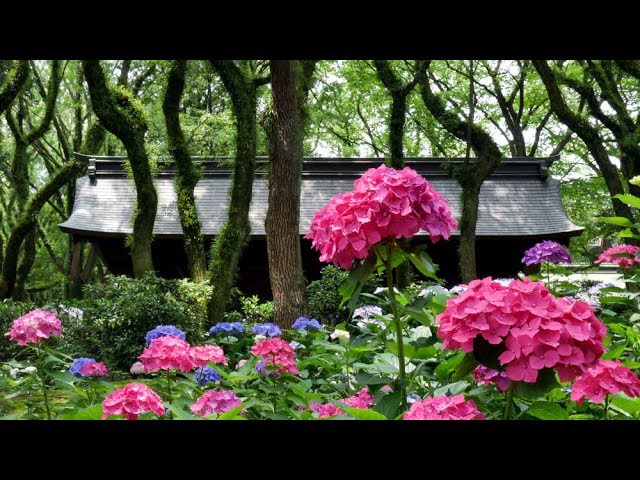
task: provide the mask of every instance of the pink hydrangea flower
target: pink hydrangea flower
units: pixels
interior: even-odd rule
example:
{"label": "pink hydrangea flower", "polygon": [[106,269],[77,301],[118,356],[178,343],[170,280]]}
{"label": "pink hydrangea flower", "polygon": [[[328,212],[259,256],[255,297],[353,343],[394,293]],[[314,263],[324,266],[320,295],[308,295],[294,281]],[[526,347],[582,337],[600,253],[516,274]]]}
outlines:
{"label": "pink hydrangea flower", "polygon": [[213,345],[205,345],[203,346],[199,346],[191,347],[190,355],[194,365],[199,368],[206,366],[209,362],[222,364],[225,365],[229,365],[221,347]]}
{"label": "pink hydrangea flower", "polygon": [[458,296],[447,299],[446,310],[435,318],[439,325],[438,334],[443,340],[443,349],[461,349],[467,353],[473,351],[475,337],[480,336],[487,342],[504,350],[498,359],[505,368],[506,376],[511,380],[532,383],[536,382],[539,371],[544,368],[556,368],[562,382],[572,380],[600,357],[605,350],[602,340],[607,328],[594,316],[592,308],[586,303],[565,298],[555,298],[541,282],[513,280],[507,287],[491,280],[491,276],[484,279],[471,281],[467,290]]}
{"label": "pink hydrangea flower", "polygon": [[220,390],[216,391],[212,390],[208,390],[203,395],[199,397],[195,403],[190,406],[190,410],[196,415],[203,417],[209,416],[214,413],[219,414],[226,412],[240,405],[242,402],[232,391],[224,390]]}
{"label": "pink hydrangea flower", "polygon": [[22,346],[28,343],[38,344],[43,340],[48,338],[53,335],[63,336],[61,321],[57,318],[55,314],[45,311],[36,309],[14,320],[11,331],[4,334]]}
{"label": "pink hydrangea flower", "polygon": [[473,373],[473,379],[480,384],[487,385],[495,384],[500,391],[507,391],[511,382],[504,371],[498,371],[487,367],[483,365],[478,365]]}
{"label": "pink hydrangea flower", "polygon": [[640,378],[627,367],[621,364],[617,358],[615,361],[601,359],[578,378],[572,386],[571,399],[581,405],[585,397],[596,403],[601,403],[604,397],[609,393],[613,395],[622,392],[631,397],[636,397],[640,396]]}
{"label": "pink hydrangea flower", "polygon": [[194,364],[192,358],[190,345],[185,341],[173,336],[164,336],[153,339],[143,352],[139,357],[145,368],[146,372],[154,372],[160,370],[175,370],[188,372],[194,368]]}
{"label": "pink hydrangea flower", "polygon": [[[368,386],[360,390],[357,394],[340,400],[343,403],[353,408],[366,409],[373,405],[373,398],[369,393]],[[317,418],[325,418],[331,416],[345,413],[341,409],[330,403],[321,404],[313,402],[309,402],[309,407],[317,413]]]}
{"label": "pink hydrangea flower", "polygon": [[473,400],[466,401],[463,395],[455,395],[453,396],[441,396],[427,397],[423,400],[414,402],[408,411],[404,413],[403,420],[482,420],[486,418],[477,408]]}
{"label": "pink hydrangea flower", "polygon": [[295,352],[288,342],[280,338],[271,338],[261,341],[252,347],[251,352],[254,356],[261,356],[265,362],[265,366],[268,365],[279,367],[274,373],[279,374],[286,371],[292,374],[299,374],[295,361]]}
{"label": "pink hydrangea flower", "polygon": [[130,371],[131,374],[143,374],[147,372],[143,363],[139,361],[137,361],[131,366]]}
{"label": "pink hydrangea flower", "polygon": [[112,415],[123,414],[126,420],[137,420],[138,416],[143,412],[150,411],[158,415],[162,415],[165,411],[165,407],[161,399],[157,393],[147,386],[141,383],[133,382],[120,389],[114,391],[107,396],[102,403],[103,409],[103,420]]}
{"label": "pink hydrangea flower", "polygon": [[396,170],[383,164],[379,167],[368,169],[362,177],[355,181],[353,191],[339,194],[331,198],[328,203],[315,213],[309,232],[305,237],[312,240],[312,246],[321,252],[320,261],[329,262],[346,269],[350,269],[355,259],[361,259],[367,256],[371,247],[385,238],[410,238],[422,229],[428,232],[433,243],[442,238],[448,239],[451,233],[457,226],[445,199],[421,176],[413,169],[406,167],[402,170]]}
{"label": "pink hydrangea flower", "polygon": [[96,361],[87,363],[81,367],[80,372],[81,376],[106,376],[110,373],[107,368],[103,362],[94,362]]}
{"label": "pink hydrangea flower", "polygon": [[380,389],[386,392],[390,392],[392,391],[392,387],[389,385],[385,385]]}
{"label": "pink hydrangea flower", "polygon": [[[629,245],[618,245],[603,251],[595,262],[597,264],[604,262],[613,263],[619,266],[620,268],[625,269],[631,268],[636,263],[640,263],[640,259],[636,255],[640,248],[639,246]],[[628,254],[621,257],[619,254]]]}

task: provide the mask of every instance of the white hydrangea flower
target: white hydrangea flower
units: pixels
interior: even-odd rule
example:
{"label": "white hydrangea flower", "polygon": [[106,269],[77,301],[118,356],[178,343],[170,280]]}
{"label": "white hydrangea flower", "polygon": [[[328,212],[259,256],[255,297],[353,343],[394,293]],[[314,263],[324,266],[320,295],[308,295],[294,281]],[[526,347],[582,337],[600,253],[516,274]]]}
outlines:
{"label": "white hydrangea flower", "polygon": [[348,339],[350,338],[350,334],[347,331],[339,329],[335,329],[333,333],[330,336],[331,339],[343,338]]}

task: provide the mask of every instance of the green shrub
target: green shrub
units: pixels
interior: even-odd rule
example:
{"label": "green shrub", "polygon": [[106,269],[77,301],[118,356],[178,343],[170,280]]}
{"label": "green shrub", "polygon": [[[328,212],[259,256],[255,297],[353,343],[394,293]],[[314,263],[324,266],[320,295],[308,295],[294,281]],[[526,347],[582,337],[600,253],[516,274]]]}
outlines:
{"label": "green shrub", "polygon": [[274,318],[274,306],[273,301],[261,302],[257,295],[249,297],[240,297],[241,310],[243,317],[246,322],[253,323],[251,322],[260,323],[273,322]]}
{"label": "green shrub", "polygon": [[[342,296],[339,291],[340,286],[348,275],[348,271],[340,270],[332,265],[328,265],[321,270],[321,278],[309,283],[307,290],[310,317],[316,318],[322,323],[333,325],[349,320],[346,306],[340,307]],[[376,288],[382,284],[382,278],[376,274],[371,276],[363,288],[361,293],[372,293]],[[366,298],[360,298],[359,305],[370,303]]]}
{"label": "green shrub", "polygon": [[123,276],[107,276],[104,284],[87,285],[84,290],[85,296],[85,304],[83,320],[80,328],[65,333],[71,335],[76,349],[81,346],[84,351],[74,353],[95,358],[105,362],[109,368],[127,371],[141,353],[145,345],[145,333],[159,325],[173,324],[187,333],[187,342],[196,343],[202,340],[206,318],[206,308],[202,299],[206,297],[206,286],[195,285],[187,280],[168,280],[157,277],[153,274],[148,274],[139,280]]}

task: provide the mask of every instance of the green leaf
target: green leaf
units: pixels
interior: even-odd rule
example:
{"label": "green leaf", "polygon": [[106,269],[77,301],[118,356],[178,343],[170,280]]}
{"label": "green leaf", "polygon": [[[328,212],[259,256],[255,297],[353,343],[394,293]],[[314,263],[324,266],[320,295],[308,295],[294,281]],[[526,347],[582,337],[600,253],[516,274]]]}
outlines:
{"label": "green leaf", "polygon": [[624,343],[619,344],[614,347],[609,349],[607,352],[602,355],[602,359],[609,360],[615,359],[620,357],[623,353],[626,347],[626,342],[622,342]]}
{"label": "green leaf", "polygon": [[527,399],[534,400],[539,398],[554,389],[561,387],[560,383],[557,381],[554,370],[547,368],[545,368],[539,371],[536,383],[519,382],[516,392],[518,396]]}
{"label": "green leaf", "polygon": [[337,402],[339,408],[350,415],[354,418],[358,420],[389,420],[386,416],[373,410],[361,409],[344,406],[339,402]]}
{"label": "green leaf", "polygon": [[462,360],[457,366],[454,372],[452,379],[454,381],[460,380],[465,377],[478,366],[479,363],[476,359],[472,353],[467,353]]}
{"label": "green leaf", "polygon": [[413,253],[407,255],[409,259],[412,263],[423,275],[436,281],[442,284],[442,280],[436,274],[438,267],[433,261],[429,255],[423,250]]}
{"label": "green leaf", "polygon": [[599,216],[598,221],[614,225],[626,227],[633,227],[634,225],[630,220],[625,217],[620,217],[616,216],[614,217],[600,217]]}
{"label": "green leaf", "polygon": [[526,411],[527,414],[536,418],[543,420],[567,420],[569,417],[566,411],[556,404],[544,401],[536,401]]}
{"label": "green leaf", "polygon": [[101,419],[103,411],[102,410],[102,405],[98,404],[90,407],[79,410],[75,410],[72,412],[63,413],[58,415],[56,419],[71,420],[97,420]]}
{"label": "green leaf", "polygon": [[626,204],[636,208],[640,209],[640,198],[630,194],[618,194],[613,196],[613,198],[615,198]]}
{"label": "green leaf", "polygon": [[53,371],[47,371],[48,375],[57,381],[66,385],[72,386],[77,379],[71,372],[67,371],[63,372]]}
{"label": "green leaf", "polygon": [[618,395],[616,396],[610,396],[611,404],[623,411],[635,417],[638,412],[640,412],[640,399],[636,398],[633,399],[625,396]]}
{"label": "green leaf", "polygon": [[363,287],[368,279],[375,269],[376,265],[376,254],[370,254],[365,260],[365,261],[358,265],[349,272],[349,275],[339,288],[339,291],[342,295],[341,307],[348,302],[349,316],[354,312],[358,299],[358,297]]}
{"label": "green leaf", "polygon": [[391,380],[366,373],[357,373],[355,376],[358,384],[365,385],[382,385],[387,384],[391,382]]}
{"label": "green leaf", "polygon": [[185,420],[193,420],[194,416],[193,414],[187,412],[181,408],[174,402],[175,403],[169,404],[171,405],[166,405],[174,414],[176,419]]}
{"label": "green leaf", "polygon": [[219,420],[244,420],[244,417],[241,416],[240,413],[244,407],[244,404],[242,404],[222,414],[221,414],[216,418]]}
{"label": "green leaf", "polygon": [[384,396],[380,402],[374,407],[375,410],[383,415],[388,419],[394,419],[398,415],[400,408],[402,399],[401,395],[401,391],[395,391]]}
{"label": "green leaf", "polygon": [[435,368],[434,372],[438,381],[442,383],[448,380],[449,376],[463,360],[466,355],[462,352],[461,352],[442,362]]}

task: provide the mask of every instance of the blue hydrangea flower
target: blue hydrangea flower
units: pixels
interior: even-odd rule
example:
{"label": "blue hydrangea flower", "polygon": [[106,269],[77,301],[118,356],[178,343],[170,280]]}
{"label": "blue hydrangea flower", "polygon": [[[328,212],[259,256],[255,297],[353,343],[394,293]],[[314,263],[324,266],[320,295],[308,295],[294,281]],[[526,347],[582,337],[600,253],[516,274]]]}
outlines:
{"label": "blue hydrangea flower", "polygon": [[244,330],[243,324],[240,322],[220,322],[211,327],[209,331],[209,335],[210,334],[216,335],[222,333],[226,333],[230,334],[236,331],[241,334]]}
{"label": "blue hydrangea flower", "polygon": [[310,319],[306,317],[302,316],[297,319],[292,326],[293,329],[300,331],[305,331],[309,328],[314,328],[312,329],[320,330],[322,327],[316,318]]}
{"label": "blue hydrangea flower", "polygon": [[266,370],[265,371],[266,364],[266,360],[261,360],[257,362],[256,367],[256,371],[261,374],[264,374],[265,376],[269,376],[273,374],[274,373]]}
{"label": "blue hydrangea flower", "polygon": [[252,327],[251,329],[253,332],[264,336],[273,337],[281,335],[282,331],[278,326],[270,322],[267,323],[259,324]]}
{"label": "blue hydrangea flower", "polygon": [[199,385],[203,386],[208,383],[217,381],[222,378],[220,374],[213,368],[209,366],[205,366],[196,370],[195,375],[195,379]]}
{"label": "blue hydrangea flower", "polygon": [[91,358],[80,357],[74,359],[70,365],[69,370],[74,376],[79,378],[84,376],[80,372],[83,366],[89,363],[95,362],[95,359]]}
{"label": "blue hydrangea flower", "polygon": [[151,330],[144,336],[148,346],[152,340],[165,336],[172,336],[180,339],[185,340],[186,336],[185,332],[172,325],[160,325],[155,328]]}

